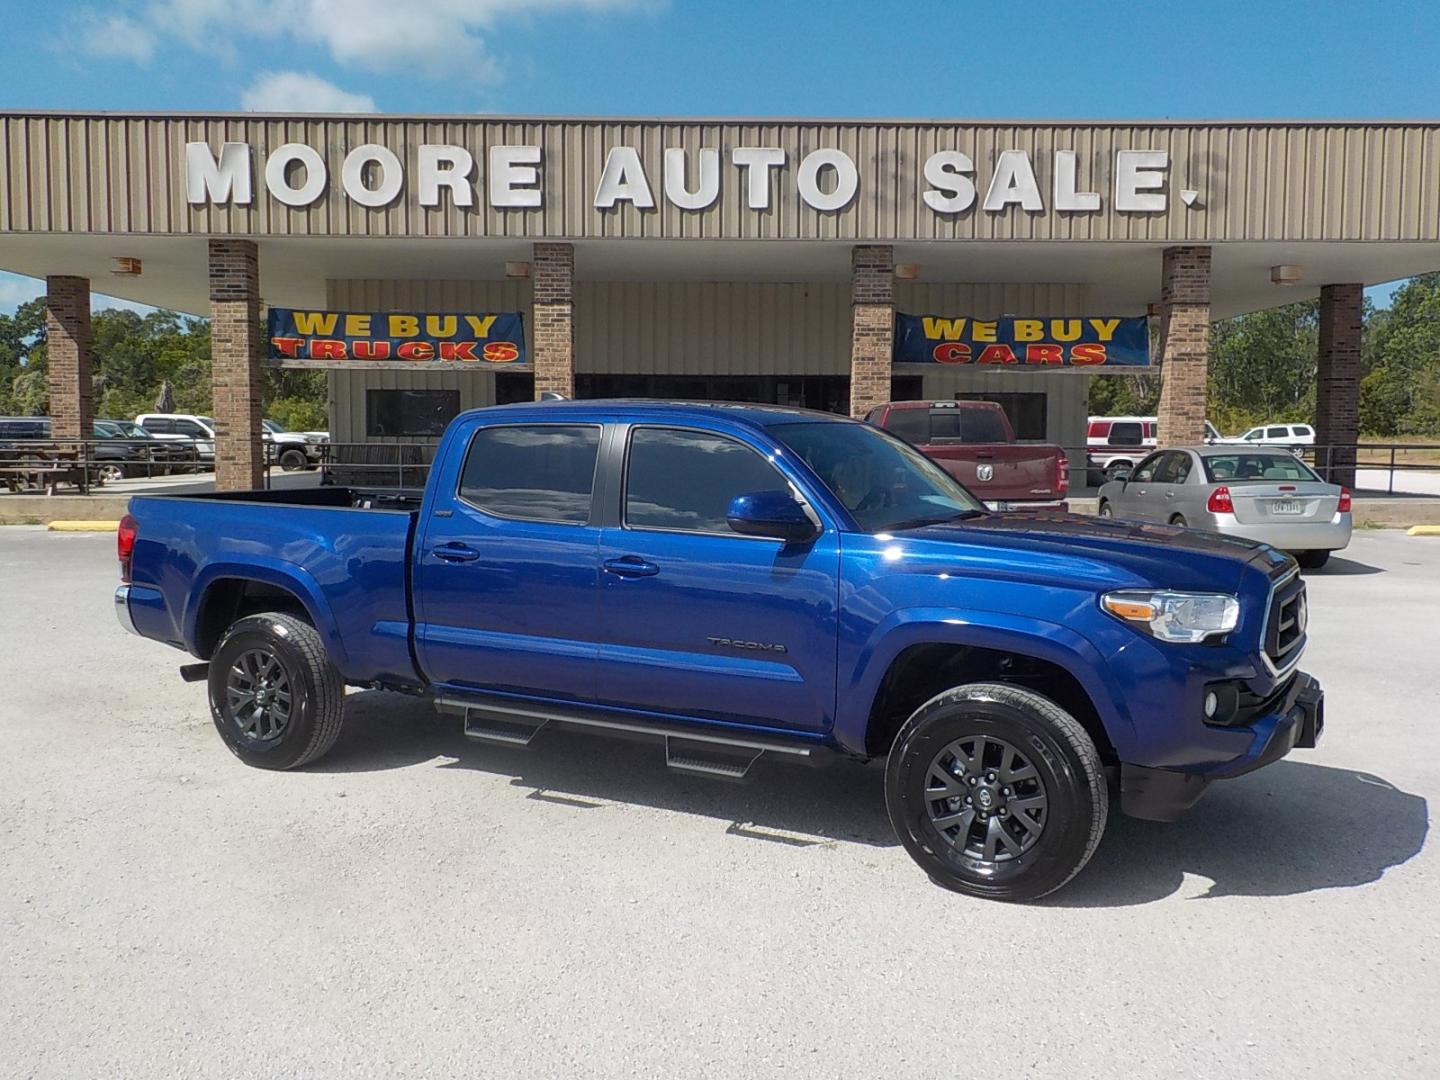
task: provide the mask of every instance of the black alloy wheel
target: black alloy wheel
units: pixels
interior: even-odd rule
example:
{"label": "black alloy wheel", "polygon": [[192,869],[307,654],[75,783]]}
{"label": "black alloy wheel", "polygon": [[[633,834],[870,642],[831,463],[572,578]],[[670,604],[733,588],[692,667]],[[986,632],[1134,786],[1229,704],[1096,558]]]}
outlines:
{"label": "black alloy wheel", "polygon": [[1037,770],[1025,754],[1006,740],[979,734],[952,742],[936,756],[929,769],[925,791],[930,822],[960,853],[980,864],[994,866],[1020,857],[1038,842],[1045,827],[1049,801]]}
{"label": "black alloy wheel", "polygon": [[327,752],[338,738],[343,714],[344,684],[314,626],[299,616],[285,612],[269,612],[243,617],[231,626],[209,660],[209,698],[215,727],[229,749],[246,764],[283,771],[312,762]]}

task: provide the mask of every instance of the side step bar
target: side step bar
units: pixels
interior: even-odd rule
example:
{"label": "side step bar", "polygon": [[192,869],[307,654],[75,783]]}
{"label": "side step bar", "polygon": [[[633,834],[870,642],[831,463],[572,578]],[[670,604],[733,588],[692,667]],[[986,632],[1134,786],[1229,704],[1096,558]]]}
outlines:
{"label": "side step bar", "polygon": [[557,726],[605,730],[662,738],[665,744],[667,766],[683,773],[733,780],[743,779],[757,760],[767,751],[808,762],[824,754],[825,748],[758,736],[735,736],[710,732],[676,724],[633,722],[596,714],[579,707],[541,711],[530,707],[488,702],[483,704],[459,698],[440,698],[434,702],[438,711],[462,715],[465,737],[478,741],[514,747],[527,747],[539,732],[553,723]]}

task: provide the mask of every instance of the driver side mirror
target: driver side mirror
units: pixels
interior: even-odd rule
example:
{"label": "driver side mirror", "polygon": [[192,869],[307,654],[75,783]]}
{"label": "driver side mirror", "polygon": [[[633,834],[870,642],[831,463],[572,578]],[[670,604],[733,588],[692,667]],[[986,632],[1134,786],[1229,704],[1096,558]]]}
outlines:
{"label": "driver side mirror", "polygon": [[727,513],[727,522],[733,531],[742,535],[765,537],[797,543],[813,540],[821,531],[805,509],[787,490],[766,490],[737,495],[730,503]]}

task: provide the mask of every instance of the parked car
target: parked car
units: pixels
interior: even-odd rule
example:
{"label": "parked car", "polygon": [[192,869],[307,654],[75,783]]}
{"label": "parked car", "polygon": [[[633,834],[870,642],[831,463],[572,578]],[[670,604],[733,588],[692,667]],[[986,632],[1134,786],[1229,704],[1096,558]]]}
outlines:
{"label": "parked car", "polygon": [[1323,481],[1309,466],[1281,447],[1242,449],[1223,444],[1170,449],[1150,455],[1127,478],[1105,484],[1097,495],[1099,516],[1161,522],[1256,540],[1293,553],[1303,568],[1315,569],[1324,565],[1332,552],[1347,547],[1352,534],[1351,495],[1348,489]]}
{"label": "parked car", "polygon": [[[1087,458],[1086,481],[1088,487],[1095,487],[1128,474],[1145,454],[1157,447],[1158,418],[1154,417],[1111,416],[1089,418],[1087,430]],[[1204,424],[1206,444],[1224,440],[1219,431],[1208,419]]]}
{"label": "parked car", "polygon": [[215,456],[215,421],[209,417],[193,414],[150,413],[137,416],[134,421],[160,439],[175,440],[187,440],[192,443],[199,458],[203,461],[213,463]]}
{"label": "parked car", "polygon": [[[93,481],[112,482],[128,476],[143,475],[150,466],[150,450],[146,443],[126,437],[103,420],[93,421],[90,438],[85,441],[84,457],[91,465],[84,470]],[[50,453],[51,448],[45,445],[54,439],[51,417],[0,417],[0,445],[20,454],[12,460],[38,462]],[[25,443],[32,444],[27,455]]]}
{"label": "parked car", "polygon": [[114,436],[137,441],[148,450],[150,468],[146,471],[157,475],[181,472],[193,472],[199,459],[198,454],[192,442],[185,438],[161,439],[133,421],[109,419],[96,420],[97,427],[101,425],[114,432]]}
{"label": "parked car", "polygon": [[287,472],[308,468],[317,467],[324,458],[329,439],[328,433],[306,432],[291,432],[274,420],[264,419],[262,423],[264,442],[271,444],[273,459]]}
{"label": "parked car", "polygon": [[1305,588],[1292,559],[1266,545],[1203,533],[1057,514],[995,514],[915,447],[873,426],[814,412],[761,406],[576,401],[527,403],[466,411],[447,426],[422,495],[385,497],[334,487],[133,498],[117,533],[122,582],[113,599],[122,626],[195,655],[182,676],[207,683],[213,720],[224,743],[245,764],[278,770],[304,765],[329,752],[341,732],[346,684],[428,695],[472,740],[515,747],[555,728],[599,729],[660,739],[670,767],[688,774],[740,780],[762,754],[802,763],[835,754],[884,760],[886,809],[904,847],[935,882],[980,897],[1025,901],[1058,889],[1084,866],[1102,837],[1112,796],[1129,815],[1172,821],[1215,779],[1247,773],[1317,740],[1323,727],[1323,692],[1298,666],[1306,645]]}
{"label": "parked car", "polygon": [[1289,447],[1293,449],[1315,445],[1315,433],[1312,425],[1293,423],[1285,424],[1269,424],[1256,426],[1235,437],[1218,439],[1222,443]]}
{"label": "parked car", "polygon": [[991,510],[1042,509],[1065,509],[1069,483],[1069,462],[1060,446],[1040,443],[1017,443],[1009,420],[1001,406],[995,402],[942,400],[938,401],[898,401],[879,406],[870,412],[865,420],[909,442],[984,500]]}

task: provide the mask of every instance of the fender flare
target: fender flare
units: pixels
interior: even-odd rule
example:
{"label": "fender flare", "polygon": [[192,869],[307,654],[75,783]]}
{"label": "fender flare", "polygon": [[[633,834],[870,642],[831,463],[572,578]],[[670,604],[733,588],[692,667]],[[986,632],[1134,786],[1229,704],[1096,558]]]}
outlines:
{"label": "fender flare", "polygon": [[875,627],[868,640],[860,648],[847,685],[841,687],[835,727],[836,740],[851,752],[864,753],[870,712],[886,673],[902,651],[914,645],[951,644],[1019,653],[1052,663],[1069,673],[1090,698],[1112,743],[1121,755],[1138,740],[1136,730],[1120,688],[1113,681],[1101,652],[1083,635],[1068,626],[1031,617],[990,611],[947,608],[913,608],[897,610]]}
{"label": "fender flare", "polygon": [[341,671],[348,670],[348,659],[333,614],[314,578],[301,567],[261,557],[255,561],[207,563],[197,573],[189,593],[189,599],[183,617],[182,633],[188,649],[197,656],[197,631],[200,614],[211,586],[219,579],[236,579],[255,581],[286,590],[296,596],[324,641],[332,660]]}

